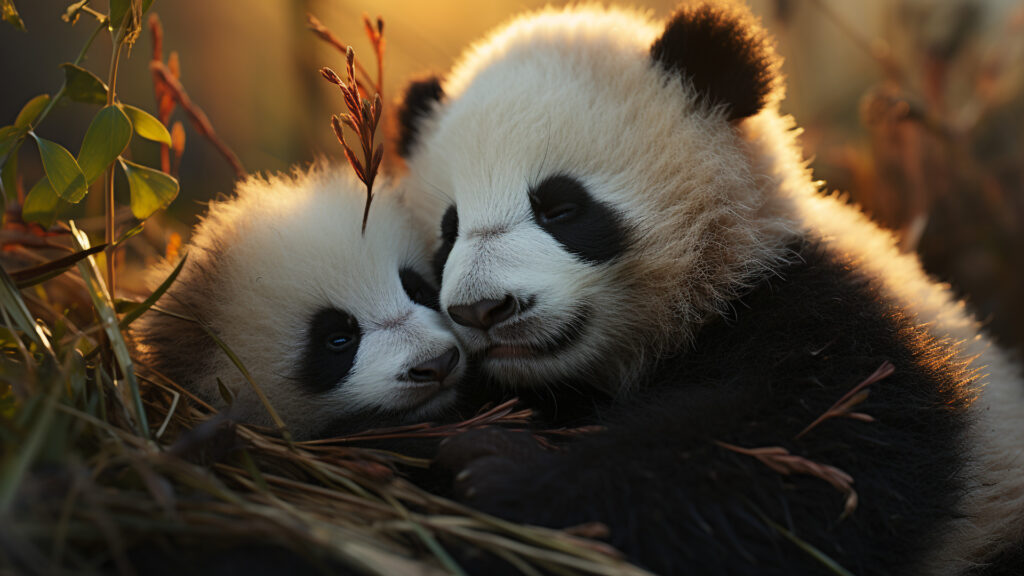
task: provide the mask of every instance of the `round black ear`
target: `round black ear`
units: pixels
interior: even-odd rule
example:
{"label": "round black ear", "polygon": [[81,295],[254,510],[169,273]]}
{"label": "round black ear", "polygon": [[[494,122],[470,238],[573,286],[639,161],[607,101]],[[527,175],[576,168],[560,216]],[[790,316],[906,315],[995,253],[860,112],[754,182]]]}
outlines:
{"label": "round black ear", "polygon": [[412,81],[406,89],[404,98],[398,112],[399,128],[399,135],[397,149],[400,156],[407,159],[417,142],[420,129],[420,123],[431,113],[434,103],[440,101],[445,95],[439,79],[435,75],[431,77]]}
{"label": "round black ear", "polygon": [[722,3],[682,7],[670,18],[661,37],[651,45],[651,58],[667,71],[676,71],[713,105],[721,105],[727,108],[730,122],[756,114],[763,108],[775,86],[777,64],[770,40],[746,9]]}

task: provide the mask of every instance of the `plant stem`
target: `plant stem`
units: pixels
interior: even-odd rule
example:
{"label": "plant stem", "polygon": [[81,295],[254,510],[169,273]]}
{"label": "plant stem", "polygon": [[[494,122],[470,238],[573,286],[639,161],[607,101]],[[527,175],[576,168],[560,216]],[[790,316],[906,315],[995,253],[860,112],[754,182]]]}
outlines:
{"label": "plant stem", "polygon": [[[105,240],[108,246],[107,253],[107,285],[111,298],[115,298],[115,254],[116,246],[114,246],[115,226],[114,183],[114,162],[107,169],[105,177],[105,214],[106,218],[105,235]],[[113,52],[108,79],[107,106],[113,105],[115,101],[115,88],[120,54],[123,44],[119,39],[115,39],[116,45]]]}
{"label": "plant stem", "polygon": [[[79,53],[73,63],[76,67],[84,60],[95,39],[102,30],[106,29],[107,25],[106,19],[102,19]],[[50,101],[33,123],[34,128],[38,126],[47,116],[50,112],[62,99],[66,93],[66,80],[55,96]]]}

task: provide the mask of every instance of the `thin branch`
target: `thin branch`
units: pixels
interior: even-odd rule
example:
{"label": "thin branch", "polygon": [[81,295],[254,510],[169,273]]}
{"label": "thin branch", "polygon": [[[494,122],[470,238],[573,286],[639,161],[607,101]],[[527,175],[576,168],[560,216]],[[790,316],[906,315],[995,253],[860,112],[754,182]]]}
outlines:
{"label": "thin branch", "polygon": [[[341,53],[346,54],[348,49],[348,45],[344,43],[320,22],[314,15],[307,13],[307,20],[308,28],[319,38],[333,47]],[[368,86],[376,86],[369,74],[361,64],[357,62],[355,65],[358,72],[361,77],[360,79],[363,85]]]}
{"label": "thin branch", "polygon": [[167,65],[158,61],[150,61],[150,70],[162,81],[173,97],[186,113],[195,128],[208,140],[212,143],[233,168],[238,179],[246,177],[246,172],[235,153],[219,138],[206,115],[197,105],[193,103],[182,85]]}
{"label": "thin branch", "polygon": [[[116,247],[114,243],[116,229],[114,189],[114,178],[115,162],[106,169],[105,182],[105,242],[108,247],[106,251],[106,269],[107,285],[111,298],[116,297],[115,282],[115,257]],[[116,98],[116,82],[120,56],[123,42],[117,42],[111,60],[108,82],[107,99],[107,106],[113,105]]]}

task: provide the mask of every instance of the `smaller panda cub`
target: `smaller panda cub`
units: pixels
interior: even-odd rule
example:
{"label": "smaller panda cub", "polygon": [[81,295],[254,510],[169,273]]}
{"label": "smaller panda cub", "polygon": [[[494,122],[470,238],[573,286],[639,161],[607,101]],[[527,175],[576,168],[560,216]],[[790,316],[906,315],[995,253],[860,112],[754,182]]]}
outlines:
{"label": "smaller panda cub", "polygon": [[[365,189],[345,168],[320,165],[291,177],[252,178],[240,184],[235,197],[210,203],[207,215],[196,228],[182,272],[156,307],[141,318],[132,333],[141,363],[188,387],[206,402],[224,409],[218,379],[234,394],[230,415],[241,422],[270,425],[270,416],[240,371],[206,332],[210,329],[237,355],[295,437],[306,438],[426,420],[441,415],[456,402],[455,384],[465,372],[464,354],[438,312],[438,297],[429,266],[430,233],[422,233],[397,191],[386,184],[376,191],[364,235],[361,231]],[[169,269],[155,271],[155,282],[164,279]]]}

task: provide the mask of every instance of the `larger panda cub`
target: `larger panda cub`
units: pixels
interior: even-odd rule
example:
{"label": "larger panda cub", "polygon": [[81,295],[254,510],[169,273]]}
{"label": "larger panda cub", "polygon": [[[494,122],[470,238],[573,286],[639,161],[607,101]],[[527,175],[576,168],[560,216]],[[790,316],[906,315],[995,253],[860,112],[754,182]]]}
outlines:
{"label": "larger panda cub", "polygon": [[320,166],[290,177],[252,178],[240,184],[234,198],[210,203],[208,213],[195,230],[182,273],[157,305],[171,314],[152,311],[141,318],[133,332],[142,362],[192,389],[209,404],[224,407],[218,380],[234,393],[231,416],[243,421],[270,425],[268,411],[233,362],[207,335],[213,331],[238,357],[294,435],[299,438],[420,421],[439,416],[454,406],[456,385],[466,369],[458,342],[437,312],[437,294],[429,264],[430,238],[416,222],[396,190],[386,185],[376,192],[364,235],[361,230],[365,189],[344,167]]}
{"label": "larger panda cub", "polygon": [[445,193],[452,202],[434,208],[444,243],[434,263],[442,277],[441,306],[497,395],[502,389],[533,397],[553,421],[597,421],[606,431],[570,442],[560,454],[543,453],[499,432],[469,434],[443,446],[439,461],[455,470],[456,492],[481,509],[518,521],[561,527],[599,520],[610,528],[610,540],[637,562],[659,573],[818,574],[835,562],[856,574],[917,574],[1016,573],[1024,554],[1024,383],[1019,372],[945,287],[927,279],[915,257],[899,253],[893,239],[838,197],[821,194],[801,158],[793,123],[777,111],[782,92],[776,58],[764,33],[745,11],[716,3],[683,8],[664,23],[631,11],[585,7],[543,11],[514,20],[469,50],[446,78],[416,82],[406,96],[401,144],[415,186]]}

